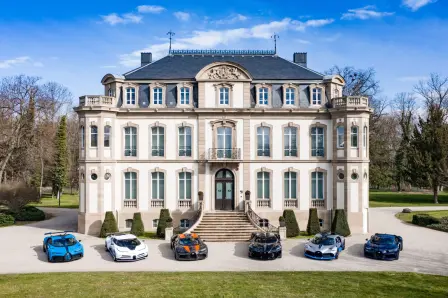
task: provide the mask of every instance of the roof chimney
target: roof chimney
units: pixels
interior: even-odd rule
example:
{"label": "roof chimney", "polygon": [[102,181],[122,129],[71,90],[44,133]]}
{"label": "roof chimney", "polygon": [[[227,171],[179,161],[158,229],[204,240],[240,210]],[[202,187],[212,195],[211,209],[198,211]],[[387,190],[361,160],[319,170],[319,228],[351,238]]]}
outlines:
{"label": "roof chimney", "polygon": [[141,55],[141,66],[142,66],[152,63],[152,53],[148,53],[142,52]]}
{"label": "roof chimney", "polygon": [[307,53],[305,52],[295,52],[293,58],[293,62],[300,65],[300,66],[307,67]]}

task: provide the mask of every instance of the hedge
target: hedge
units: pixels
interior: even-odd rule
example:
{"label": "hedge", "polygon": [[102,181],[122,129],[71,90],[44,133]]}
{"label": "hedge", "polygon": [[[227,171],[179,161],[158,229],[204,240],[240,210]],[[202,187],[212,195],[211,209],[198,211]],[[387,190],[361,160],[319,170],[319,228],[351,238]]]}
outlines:
{"label": "hedge", "polygon": [[293,210],[284,210],[283,215],[283,216],[285,220],[286,232],[286,236],[289,237],[295,237],[299,235],[300,231],[299,227],[295,214]]}
{"label": "hedge", "polygon": [[414,214],[412,220],[412,222],[413,224],[425,227],[430,225],[439,224],[440,222],[440,220],[428,214]]}
{"label": "hedge", "polygon": [[104,238],[106,237],[108,233],[113,233],[118,232],[118,228],[116,220],[112,211],[108,211],[105,215],[105,221],[104,219],[101,229],[99,237]]}
{"label": "hedge", "polygon": [[344,209],[336,209],[334,219],[332,223],[331,230],[332,233],[340,235],[345,237],[350,235],[351,233],[347,219],[347,217]]}
{"label": "hedge", "polygon": [[310,208],[309,210],[309,214],[307,228],[307,234],[310,235],[316,235],[314,234],[320,233],[320,227],[318,215],[317,210],[316,208]]}
{"label": "hedge", "polygon": [[141,217],[141,213],[139,211],[138,213],[134,213],[131,230],[130,233],[136,236],[143,236],[145,231],[143,222]]}
{"label": "hedge", "polygon": [[37,221],[44,220],[45,218],[45,213],[41,210],[33,206],[25,206],[16,213],[13,214],[13,215],[17,221]]}
{"label": "hedge", "polygon": [[168,209],[161,209],[156,233],[158,237],[163,238],[165,237],[165,230],[167,227],[167,219],[170,218],[170,213]]}
{"label": "hedge", "polygon": [[431,224],[426,227],[429,228],[445,232],[448,232],[448,217],[443,217],[440,219],[440,223],[436,224]]}
{"label": "hedge", "polygon": [[0,213],[0,227],[8,226],[13,225],[15,221],[13,216],[4,213]]}

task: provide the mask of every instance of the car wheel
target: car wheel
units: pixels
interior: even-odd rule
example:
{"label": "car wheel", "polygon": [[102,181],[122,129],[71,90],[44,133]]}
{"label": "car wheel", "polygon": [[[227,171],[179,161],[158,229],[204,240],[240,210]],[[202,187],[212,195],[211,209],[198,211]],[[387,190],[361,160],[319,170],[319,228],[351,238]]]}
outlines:
{"label": "car wheel", "polygon": [[108,251],[109,250],[107,246],[107,244],[105,244],[105,250]]}
{"label": "car wheel", "polygon": [[45,253],[46,252],[46,248],[44,244],[43,246],[43,252]]}
{"label": "car wheel", "polygon": [[394,259],[399,260],[399,256],[400,252],[398,251],[396,254],[396,258]]}
{"label": "car wheel", "polygon": [[174,256],[175,260],[179,260],[179,258],[176,252],[175,251]]}
{"label": "car wheel", "polygon": [[335,256],[335,259],[338,259],[339,253],[338,251]]}
{"label": "car wheel", "polygon": [[48,253],[47,255],[47,259],[49,263],[52,263],[52,259],[50,257]]}
{"label": "car wheel", "polygon": [[277,257],[278,258],[282,258],[282,253],[280,252]]}
{"label": "car wheel", "polygon": [[403,243],[399,244],[399,250],[402,251],[403,249],[403,244],[401,244]]}
{"label": "car wheel", "polygon": [[342,250],[345,250],[345,240],[344,240],[342,248]]}

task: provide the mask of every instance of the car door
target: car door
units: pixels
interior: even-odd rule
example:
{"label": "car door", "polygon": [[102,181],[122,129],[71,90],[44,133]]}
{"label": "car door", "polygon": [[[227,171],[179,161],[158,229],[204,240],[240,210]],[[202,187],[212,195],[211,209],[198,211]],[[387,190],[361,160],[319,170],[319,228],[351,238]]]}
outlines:
{"label": "car door", "polygon": [[50,237],[47,241],[45,245],[46,245],[46,251],[49,256],[50,252],[49,250],[52,243],[52,238]]}
{"label": "car door", "polygon": [[342,249],[342,242],[340,237],[336,237],[336,246],[339,251],[343,250]]}

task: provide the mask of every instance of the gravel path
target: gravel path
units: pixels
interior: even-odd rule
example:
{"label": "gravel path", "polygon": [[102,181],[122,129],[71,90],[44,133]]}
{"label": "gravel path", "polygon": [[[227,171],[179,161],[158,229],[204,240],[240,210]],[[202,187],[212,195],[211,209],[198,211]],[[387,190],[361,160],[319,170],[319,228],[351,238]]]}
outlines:
{"label": "gravel path", "polygon": [[[381,261],[366,259],[362,256],[363,245],[368,235],[357,235],[347,238],[346,249],[340,256],[338,260],[330,261],[317,261],[304,258],[303,249],[306,240],[288,240],[283,243],[283,258],[273,261],[262,261],[247,259],[247,243],[208,243],[209,249],[209,256],[206,260],[195,262],[179,262],[175,260],[167,242],[159,240],[146,240],[150,253],[149,259],[132,263],[115,263],[104,249],[104,240],[86,235],[77,235],[84,245],[85,251],[85,257],[80,260],[68,263],[48,263],[42,249],[43,234],[50,230],[59,230],[76,229],[77,210],[69,209],[43,208],[45,212],[53,214],[53,219],[25,226],[17,226],[0,228],[0,238],[2,242],[0,249],[0,273],[62,272],[87,271],[318,271],[404,271],[448,275],[448,233],[423,228],[404,223],[393,216],[403,208],[374,208],[370,210],[370,232],[381,232],[394,233],[404,237],[404,249],[398,261]],[[412,208],[412,210],[433,210],[448,209],[448,207],[428,207]]]}

